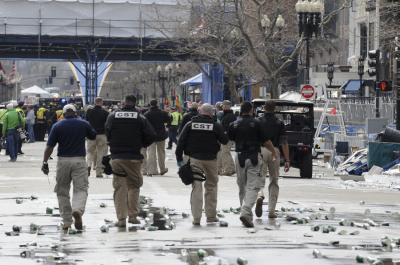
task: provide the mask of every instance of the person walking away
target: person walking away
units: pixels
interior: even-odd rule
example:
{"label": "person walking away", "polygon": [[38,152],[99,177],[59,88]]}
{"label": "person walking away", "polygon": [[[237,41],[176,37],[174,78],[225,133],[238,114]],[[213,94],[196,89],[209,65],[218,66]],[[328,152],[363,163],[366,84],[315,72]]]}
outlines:
{"label": "person walking away", "polygon": [[[255,213],[257,217],[262,217],[262,208],[264,197],[265,199],[263,190],[265,186],[266,178],[269,171],[269,184],[268,189],[269,193],[268,208],[268,218],[276,218],[275,210],[279,193],[279,187],[278,183],[280,166],[280,159],[273,160],[272,153],[261,144],[261,152],[263,160],[263,168],[261,186],[256,203]],[[287,138],[288,139],[284,123],[274,114],[276,107],[275,100],[268,100],[264,106],[265,112],[263,116],[258,118],[266,127],[270,135],[272,143],[279,159],[280,155],[279,148],[279,144],[282,146],[282,150],[285,158],[284,172],[288,172],[290,168],[289,150]]]}
{"label": "person walking away", "polygon": [[[44,154],[42,170],[47,176],[49,171],[47,162],[55,147],[58,143],[58,156],[56,176],[56,185],[54,191],[57,195],[60,213],[63,223],[63,230],[70,229],[73,222],[73,217],[75,222],[75,228],[79,230],[83,229],[82,217],[85,211],[88,194],[88,181],[85,144],[85,137],[93,141],[96,137],[96,132],[87,121],[82,120],[75,117],[76,108],[73,105],[69,104],[64,106],[63,111],[65,119],[56,123],[53,127],[48,139],[47,145]],[[73,183],[73,190],[72,207],[70,200],[70,193],[71,180]]]}
{"label": "person walking away", "polygon": [[49,115],[50,119],[48,120],[47,133],[49,136],[50,134],[52,127],[55,123],[54,123],[52,118],[54,114],[57,110],[58,108],[56,107],[58,106],[53,103],[50,103],[49,106]]}
{"label": "person walking away", "polygon": [[183,132],[182,131],[184,127],[193,117],[198,115],[198,104],[194,102],[191,105],[190,111],[185,115],[184,116],[182,120],[179,128],[179,132]]}
{"label": "person walking away", "polygon": [[[228,144],[224,145],[221,148],[222,166],[222,171],[221,175],[224,176],[231,176],[235,174],[236,174],[235,168],[235,164],[234,162],[230,151],[232,147],[233,141],[229,141]],[[233,122],[237,120],[235,114],[234,116],[233,110],[230,109],[231,102],[229,100],[225,100],[224,99],[222,109],[223,107],[223,116],[221,120],[221,124],[224,128],[225,131],[228,131],[229,125]]]}
{"label": "person walking away", "polygon": [[252,209],[254,205],[259,191],[261,187],[262,171],[263,164],[260,152],[261,152],[260,143],[261,141],[270,152],[273,160],[277,160],[277,154],[269,137],[267,129],[261,121],[252,117],[252,104],[246,101],[241,104],[241,109],[242,117],[238,120],[230,124],[228,130],[228,136],[231,141],[235,141],[236,150],[236,159],[237,183],[239,187],[239,197],[242,211],[240,217],[240,219],[246,227],[254,227]]}
{"label": "person walking away", "polygon": [[105,125],[107,138],[110,147],[111,157],[110,165],[115,173],[113,177],[114,201],[118,221],[114,225],[118,227],[126,227],[126,218],[129,216],[128,222],[134,224],[141,224],[137,217],[139,210],[139,199],[140,189],[143,184],[143,177],[141,173],[141,163],[144,157],[139,153],[143,147],[146,148],[152,144],[156,135],[154,129],[145,117],[139,114],[139,112],[135,109],[136,99],[135,95],[126,95],[123,108],[112,113],[108,117]]}
{"label": "person walking away", "polygon": [[14,109],[14,107],[12,103],[11,103],[7,105],[7,110],[8,110],[4,116],[3,120],[2,137],[7,137],[9,150],[10,159],[9,162],[16,162],[18,153],[19,135],[17,131],[18,126],[19,127],[25,127],[25,122],[23,118],[19,112]]}
{"label": "person walking away", "polygon": [[[168,124],[171,120],[171,118],[166,111],[159,109],[157,100],[154,97],[150,102],[150,109],[144,115],[147,119],[154,129],[156,134],[154,141],[148,148],[148,159],[147,170],[148,176],[159,175],[163,175],[168,172],[168,168],[165,168],[165,141],[168,137],[168,133],[165,128],[165,124]],[[160,171],[157,171],[157,159],[158,163]]]}
{"label": "person walking away", "polygon": [[[175,154],[176,154],[177,163],[179,167],[183,166],[183,152],[190,155],[189,159],[191,168],[193,172],[197,172],[201,174],[205,174],[206,179],[204,183],[204,187],[205,191],[204,196],[205,213],[207,218],[207,222],[217,222],[220,220],[216,217],[218,182],[217,155],[220,148],[220,143],[224,144],[228,144],[228,138],[220,124],[213,119],[213,115],[212,106],[207,103],[201,107],[200,114],[187,123],[183,129],[180,136]],[[191,205],[191,209],[193,216],[192,224],[196,225],[200,225],[202,215],[203,199],[203,184],[199,181],[192,182]]]}
{"label": "person walking away", "polygon": [[[220,123],[223,116],[222,104],[223,103],[219,101],[215,103],[216,111],[216,118],[218,123]],[[218,171],[218,175],[221,175],[223,171],[222,162],[222,152],[220,148],[220,152],[219,150],[217,157]]]}
{"label": "person walking away", "polygon": [[[24,103],[22,100],[20,103],[19,101],[17,108],[16,106],[16,111],[20,113],[21,117],[25,120],[26,114],[25,116],[25,111],[22,109],[24,104]],[[20,136],[19,138],[18,149],[18,154],[23,155],[24,153],[22,152],[22,148],[23,140]]]}
{"label": "person walking away", "polygon": [[60,121],[64,119],[63,110],[63,108],[60,104],[57,108],[59,109],[53,114],[51,118],[53,125]]}
{"label": "person walking away", "polygon": [[87,145],[87,150],[88,176],[90,176],[91,165],[94,161],[94,157],[97,151],[96,172],[96,178],[103,178],[102,171],[102,159],[105,154],[104,153],[106,149],[107,143],[107,139],[105,133],[105,125],[109,112],[108,112],[102,108],[103,103],[103,99],[98,96],[95,100],[95,104],[94,108],[89,108],[86,115],[86,119],[92,127],[97,133],[96,139],[92,140],[88,140]]}
{"label": "person walking away", "polygon": [[35,141],[34,128],[33,130],[34,123],[35,125],[34,111],[32,107],[33,106],[27,106],[27,109],[28,113],[25,120],[28,128],[29,138],[30,143],[34,143]]}
{"label": "person walking away", "polygon": [[171,111],[170,115],[172,118],[171,124],[168,130],[169,134],[169,139],[168,146],[166,149],[172,150],[172,147],[173,143],[177,144],[177,133],[179,126],[180,119],[180,115],[177,111],[177,108],[175,107],[171,107]]}
{"label": "person walking away", "polygon": [[35,120],[34,129],[35,141],[39,141],[39,126],[37,116],[38,109],[38,105],[34,105],[34,109],[33,107],[34,112],[34,116]]}
{"label": "person walking away", "polygon": [[38,141],[44,141],[46,132],[46,129],[48,124],[48,120],[50,119],[49,115],[49,111],[46,109],[46,105],[44,103],[41,108],[37,111],[37,115],[38,131],[39,136],[38,137]]}
{"label": "person walking away", "polygon": [[7,111],[7,107],[6,106],[0,110],[0,132],[2,132],[3,124],[4,115],[5,115]]}

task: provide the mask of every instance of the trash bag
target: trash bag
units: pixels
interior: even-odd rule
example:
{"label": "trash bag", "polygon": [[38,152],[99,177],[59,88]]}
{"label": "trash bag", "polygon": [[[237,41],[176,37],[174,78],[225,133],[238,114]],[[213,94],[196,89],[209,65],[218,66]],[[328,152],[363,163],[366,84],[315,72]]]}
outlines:
{"label": "trash bag", "polygon": [[383,134],[383,141],[386,142],[393,142],[400,143],[400,131],[398,130],[393,129],[387,126]]}

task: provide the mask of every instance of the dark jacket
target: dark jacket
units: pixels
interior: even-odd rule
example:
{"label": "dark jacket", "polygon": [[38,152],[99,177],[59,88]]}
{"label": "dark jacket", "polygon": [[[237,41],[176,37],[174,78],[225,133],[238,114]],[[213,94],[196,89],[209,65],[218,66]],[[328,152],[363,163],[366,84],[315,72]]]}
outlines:
{"label": "dark jacket", "polygon": [[131,106],[127,105],[120,110],[115,111],[108,116],[105,126],[106,133],[110,148],[112,159],[129,159],[140,160],[144,158],[140,152],[141,148],[146,148],[152,144],[156,135],[154,130],[149,121]]}
{"label": "dark jacket", "polygon": [[168,115],[167,111],[161,110],[156,106],[154,106],[149,109],[144,115],[154,129],[156,134],[154,141],[155,142],[163,141],[168,138],[168,133],[165,128],[165,124],[170,122],[172,117]]}
{"label": "dark jacket", "polygon": [[[181,133],[178,142],[175,154],[178,162],[183,161],[183,152],[193,158],[201,160],[212,160],[216,159],[219,148],[215,147],[220,143],[226,145],[228,141],[228,138],[220,124],[214,121],[213,117],[207,115],[203,115],[199,114],[198,116],[192,119],[192,121],[188,122]],[[193,128],[192,130],[192,126],[193,122],[195,124],[204,123],[213,125],[212,130],[203,127]],[[199,137],[199,133],[204,133],[204,136]]]}
{"label": "dark jacket", "polygon": [[179,131],[182,132],[184,127],[188,122],[192,120],[193,117],[198,115],[199,114],[197,110],[198,109],[190,109],[190,113],[189,111],[183,118],[180,125]]}
{"label": "dark jacket", "polygon": [[224,127],[225,131],[228,131],[230,123],[231,123],[237,120],[235,114],[234,115],[233,110],[224,110],[224,114],[221,120],[221,125]]}
{"label": "dark jacket", "polygon": [[97,105],[93,107],[95,108],[89,108],[87,111],[86,119],[97,133],[97,135],[100,135],[105,134],[105,124],[109,113],[100,106],[98,105]]}

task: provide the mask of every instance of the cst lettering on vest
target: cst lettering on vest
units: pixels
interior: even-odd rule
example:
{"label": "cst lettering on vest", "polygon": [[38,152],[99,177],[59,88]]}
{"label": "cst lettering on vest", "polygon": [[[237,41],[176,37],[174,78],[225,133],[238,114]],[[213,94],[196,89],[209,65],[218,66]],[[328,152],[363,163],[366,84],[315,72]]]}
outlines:
{"label": "cst lettering on vest", "polygon": [[194,130],[202,130],[213,131],[213,126],[214,126],[213,124],[203,123],[192,123],[192,125],[191,129]]}
{"label": "cst lettering on vest", "polygon": [[116,112],[115,117],[116,118],[126,118],[137,119],[138,115],[138,113],[136,112]]}

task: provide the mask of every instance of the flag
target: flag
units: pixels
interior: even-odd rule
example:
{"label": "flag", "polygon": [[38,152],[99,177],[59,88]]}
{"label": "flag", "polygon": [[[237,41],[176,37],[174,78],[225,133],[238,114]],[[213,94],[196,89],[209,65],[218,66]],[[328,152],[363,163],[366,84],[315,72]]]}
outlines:
{"label": "flag", "polygon": [[329,114],[332,114],[336,115],[336,106],[335,108],[331,110]]}
{"label": "flag", "polygon": [[9,86],[11,82],[13,76],[14,76],[16,69],[15,61],[14,59],[13,63],[10,76],[8,82],[7,86],[8,85]]}
{"label": "flag", "polygon": [[3,71],[4,74],[6,74],[6,73],[1,63],[1,60],[0,62],[0,70]]}
{"label": "flag", "polygon": [[176,105],[179,110],[180,108],[180,103],[178,95],[175,95],[176,101]]}

